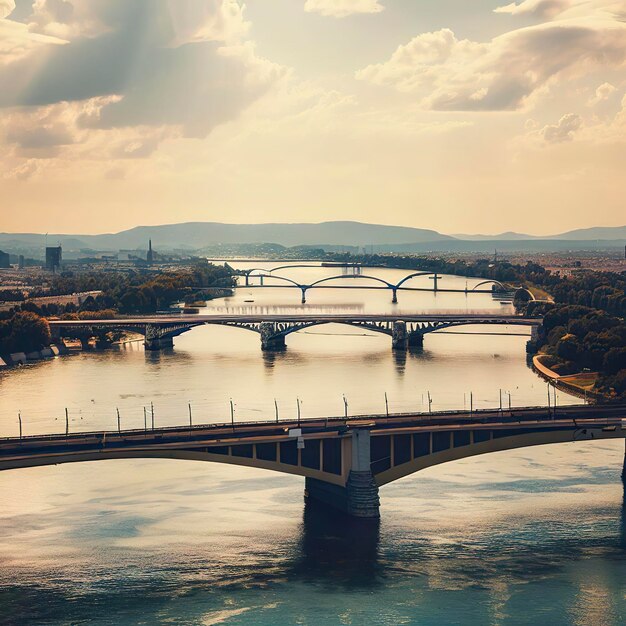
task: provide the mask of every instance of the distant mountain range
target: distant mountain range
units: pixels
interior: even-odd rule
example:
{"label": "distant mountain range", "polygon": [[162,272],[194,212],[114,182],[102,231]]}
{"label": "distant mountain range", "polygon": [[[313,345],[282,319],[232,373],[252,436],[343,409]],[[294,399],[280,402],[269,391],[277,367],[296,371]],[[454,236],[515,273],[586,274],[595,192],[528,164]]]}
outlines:
{"label": "distant mountain range", "polygon": [[577,229],[554,235],[546,236],[539,236],[521,233],[511,232],[506,232],[496,235],[486,235],[478,234],[474,235],[464,234],[454,234],[453,238],[468,241],[492,241],[490,240],[505,241],[536,240],[562,240],[573,241],[616,240],[626,239],[626,226],[619,227],[595,227],[583,229]]}
{"label": "distant mountain range", "polygon": [[548,249],[552,244],[555,249],[564,249],[568,242],[588,243],[601,242],[601,248],[610,243],[626,242],[626,227],[600,227],[574,230],[551,236],[539,236],[510,232],[494,235],[448,235],[427,229],[361,223],[352,221],[334,221],[314,224],[308,223],[227,224],[214,222],[199,222],[137,227],[117,233],[94,235],[42,234],[26,233],[0,233],[0,249],[15,253],[42,251],[44,245],[62,245],[66,253],[77,253],[83,250],[114,251],[122,249],[147,249],[148,239],[152,240],[155,249],[169,250],[176,249],[199,250],[217,245],[274,243],[284,246],[351,247],[372,249],[376,251],[481,250],[497,245],[505,249]]}

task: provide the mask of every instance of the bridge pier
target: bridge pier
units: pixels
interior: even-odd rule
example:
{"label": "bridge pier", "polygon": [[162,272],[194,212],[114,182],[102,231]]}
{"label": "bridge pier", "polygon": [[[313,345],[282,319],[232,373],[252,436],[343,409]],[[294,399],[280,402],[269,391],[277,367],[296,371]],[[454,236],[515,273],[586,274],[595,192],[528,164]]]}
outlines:
{"label": "bridge pier", "polygon": [[345,487],[329,483],[309,477],[305,478],[305,497],[312,500],[316,500],[352,516],[360,518],[376,519],[380,518],[380,506],[379,491],[371,471],[371,459],[370,433],[369,429],[354,429],[351,435],[352,451],[351,466]]}
{"label": "bridge pier", "polygon": [[393,289],[392,292],[392,304],[397,304],[398,302],[397,293],[397,289]]}
{"label": "bridge pier", "polygon": [[270,322],[264,322],[260,324],[261,347],[263,351],[281,351],[286,349],[286,345],[285,336],[277,331],[275,323]]}
{"label": "bridge pier", "polygon": [[393,322],[392,331],[392,350],[407,350],[409,345],[409,334],[407,330],[406,322],[400,320]]}
{"label": "bridge pier", "polygon": [[418,331],[411,331],[408,336],[408,343],[409,347],[414,348],[422,348],[424,344],[424,334]]}
{"label": "bridge pier", "polygon": [[144,341],[144,346],[145,350],[150,351],[159,351],[163,349],[172,348],[174,347],[173,337],[165,337],[147,338]]}

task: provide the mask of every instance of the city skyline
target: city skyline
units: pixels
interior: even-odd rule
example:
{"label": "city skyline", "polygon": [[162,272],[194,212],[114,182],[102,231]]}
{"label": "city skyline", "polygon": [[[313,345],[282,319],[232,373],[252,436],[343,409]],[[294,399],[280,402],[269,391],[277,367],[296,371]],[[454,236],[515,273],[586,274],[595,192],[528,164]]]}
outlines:
{"label": "city skyline", "polygon": [[2,178],[2,232],[114,233],[134,226],[196,221],[238,223],[352,220],[427,228],[446,233],[495,233],[514,231],[547,235],[577,228],[624,225],[620,168],[626,155],[626,3],[621,0],[525,0],[509,4],[504,0],[421,2],[402,0],[249,0],[245,5],[235,0],[136,1],[94,0],[0,0],[0,49]]}

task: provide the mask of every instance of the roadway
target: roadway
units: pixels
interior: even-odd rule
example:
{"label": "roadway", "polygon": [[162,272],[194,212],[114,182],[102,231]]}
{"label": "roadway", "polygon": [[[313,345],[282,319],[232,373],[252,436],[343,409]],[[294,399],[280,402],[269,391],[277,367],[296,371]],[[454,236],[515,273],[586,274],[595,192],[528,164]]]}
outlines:
{"label": "roadway", "polygon": [[107,320],[50,320],[50,326],[101,326],[178,324],[182,323],[199,324],[260,323],[264,322],[283,323],[305,323],[309,322],[332,323],[344,323],[357,321],[368,322],[394,322],[400,320],[407,322],[463,321],[480,323],[489,322],[497,322],[518,325],[540,325],[543,318],[530,318],[521,316],[473,313],[466,313],[396,314],[208,314],[190,314],[135,316],[119,317]]}

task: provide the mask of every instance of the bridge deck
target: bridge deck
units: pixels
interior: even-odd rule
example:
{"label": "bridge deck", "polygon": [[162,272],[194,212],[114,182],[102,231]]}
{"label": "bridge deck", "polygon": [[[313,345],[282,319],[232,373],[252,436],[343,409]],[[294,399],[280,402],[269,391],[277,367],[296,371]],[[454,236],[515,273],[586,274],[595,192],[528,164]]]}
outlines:
{"label": "bridge deck", "polygon": [[500,315],[485,313],[470,313],[388,314],[256,314],[242,315],[238,314],[220,315],[190,315],[182,314],[171,315],[137,316],[119,317],[108,320],[50,320],[50,326],[91,326],[142,325],[177,324],[181,323],[206,324],[277,322],[290,323],[314,322],[337,323],[344,323],[353,321],[374,322],[393,322],[400,320],[407,322],[459,321],[476,322],[498,322],[515,325],[524,325],[531,326],[541,324],[542,318],[533,318],[511,315]]}
{"label": "bridge deck", "polygon": [[443,430],[517,428],[542,425],[548,428],[561,426],[578,427],[605,425],[621,425],[626,418],[626,405],[607,405],[603,406],[573,405],[549,409],[545,407],[535,407],[506,410],[455,411],[449,412],[394,414],[388,416],[379,414],[348,417],[311,418],[295,420],[208,424],[181,427],[177,426],[143,430],[99,431],[65,434],[39,435],[0,439],[0,460],[9,456],[60,450],[65,452],[72,448],[99,447],[147,447],[182,444],[186,447],[270,441],[277,441],[295,438],[289,430],[300,429],[303,437],[347,437],[354,428],[368,428],[373,436],[403,432]]}

